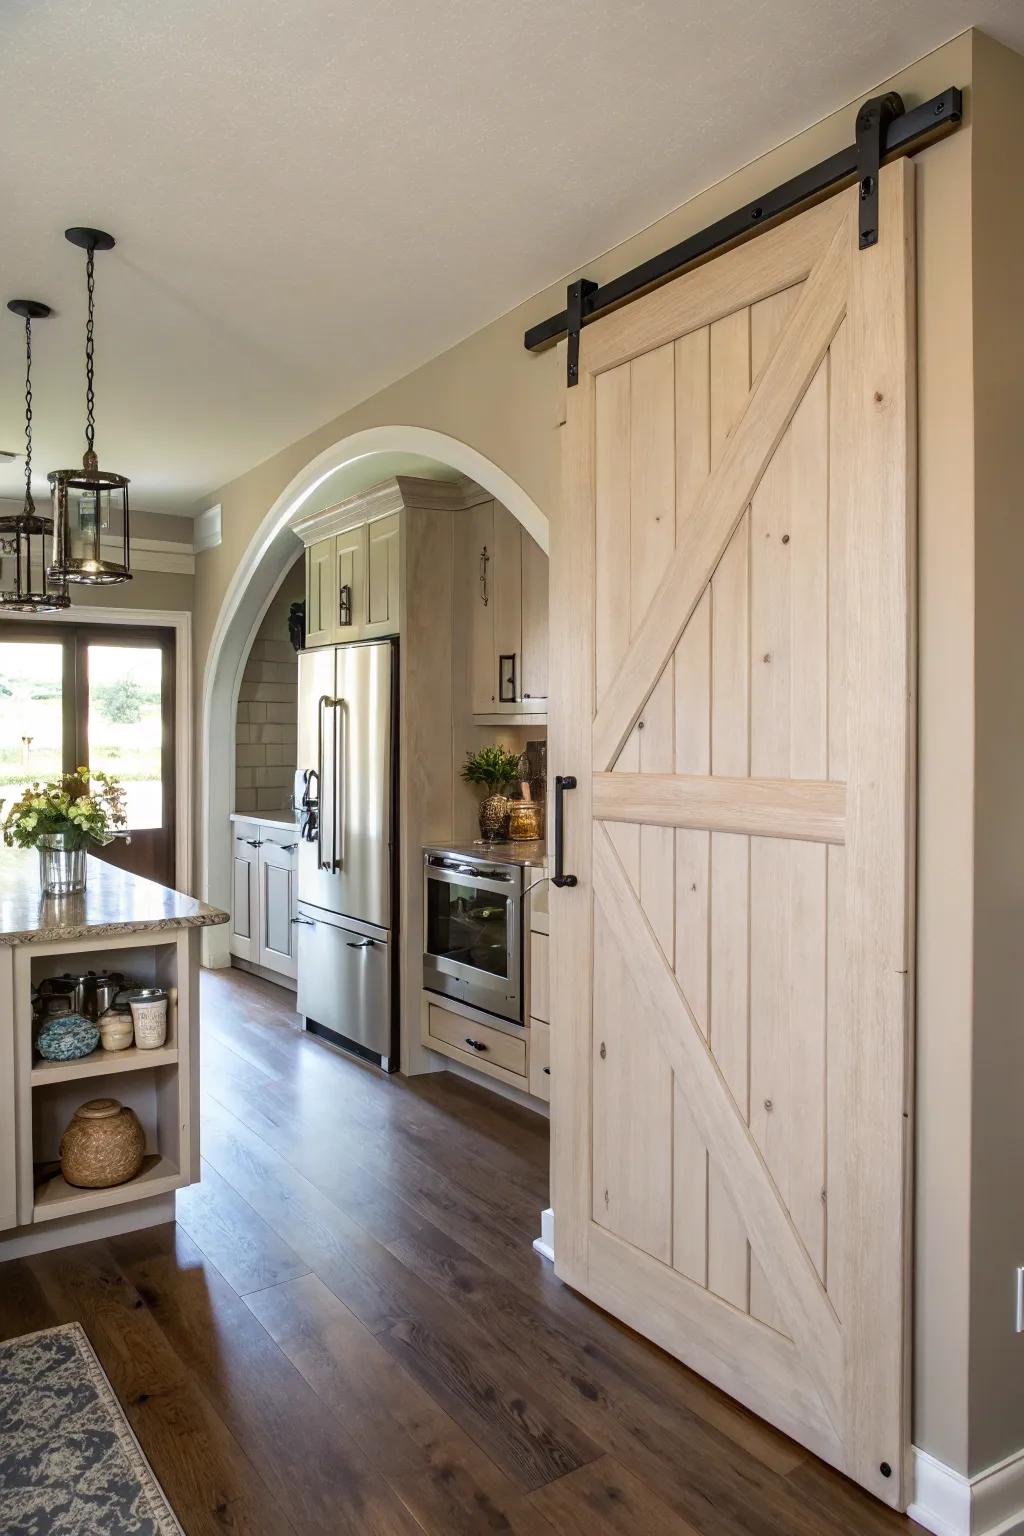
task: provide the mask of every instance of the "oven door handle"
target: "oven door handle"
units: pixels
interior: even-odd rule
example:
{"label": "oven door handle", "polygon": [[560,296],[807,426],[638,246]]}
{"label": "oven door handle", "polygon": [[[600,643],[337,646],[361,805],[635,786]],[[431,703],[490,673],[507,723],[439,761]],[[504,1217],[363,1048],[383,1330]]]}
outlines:
{"label": "oven door handle", "polygon": [[563,795],[566,790],[574,790],[577,786],[577,778],[572,775],[557,775],[555,779],[554,834],[554,872],[551,883],[558,888],[571,888],[579,884],[576,875],[564,873],[564,816]]}

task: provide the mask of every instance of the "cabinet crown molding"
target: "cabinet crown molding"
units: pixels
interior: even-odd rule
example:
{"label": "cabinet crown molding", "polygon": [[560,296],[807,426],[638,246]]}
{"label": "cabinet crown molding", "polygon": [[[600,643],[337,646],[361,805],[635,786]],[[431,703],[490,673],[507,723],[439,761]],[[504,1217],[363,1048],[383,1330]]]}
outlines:
{"label": "cabinet crown molding", "polygon": [[471,507],[494,497],[464,475],[445,481],[397,475],[361,491],[328,508],[294,518],[289,525],[306,547],[357,525],[410,509],[455,510]]}

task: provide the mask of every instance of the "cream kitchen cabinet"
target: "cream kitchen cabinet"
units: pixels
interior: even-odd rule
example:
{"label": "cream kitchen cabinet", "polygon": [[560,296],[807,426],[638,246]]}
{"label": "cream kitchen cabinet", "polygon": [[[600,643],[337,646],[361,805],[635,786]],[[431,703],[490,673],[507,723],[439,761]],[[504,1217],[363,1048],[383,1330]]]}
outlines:
{"label": "cream kitchen cabinet", "polygon": [[296,977],[296,932],[293,920],[297,913],[297,869],[298,831],[284,823],[237,820],[233,823],[233,895],[230,932],[230,953],[244,967],[273,973],[273,979]]}
{"label": "cream kitchen cabinet", "polygon": [[547,557],[500,502],[487,501],[470,509],[474,562],[474,586],[472,594],[473,713],[485,723],[496,718],[547,715]]}
{"label": "cream kitchen cabinet", "polygon": [[400,515],[396,513],[375,519],[367,524],[366,610],[363,632],[365,638],[375,638],[399,633],[400,569]]}
{"label": "cream kitchen cabinet", "polygon": [[384,516],[358,521],[306,545],[306,648],[312,648],[399,633],[400,552],[400,519],[397,512]]}

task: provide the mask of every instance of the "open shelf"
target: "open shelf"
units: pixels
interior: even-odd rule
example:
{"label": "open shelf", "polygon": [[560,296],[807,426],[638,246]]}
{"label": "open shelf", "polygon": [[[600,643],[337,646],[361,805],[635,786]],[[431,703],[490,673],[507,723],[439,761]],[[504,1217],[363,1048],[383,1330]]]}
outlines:
{"label": "open shelf", "polygon": [[152,1153],[145,1156],[141,1170],[133,1179],[117,1186],[101,1189],[78,1188],[68,1184],[52,1163],[42,1165],[43,1169],[55,1168],[53,1174],[44,1174],[34,1188],[33,1222],[57,1219],[111,1206],[149,1198],[181,1187],[184,1181],[177,1165],[167,1157]]}
{"label": "open shelf", "polygon": [[98,1048],[87,1056],[68,1061],[54,1061],[38,1058],[31,1069],[31,1084],[35,1087],[45,1084],[81,1079],[178,1063],[178,1050],[175,1044],[166,1044],[160,1048],[144,1049],[134,1045],[120,1051],[108,1051]]}

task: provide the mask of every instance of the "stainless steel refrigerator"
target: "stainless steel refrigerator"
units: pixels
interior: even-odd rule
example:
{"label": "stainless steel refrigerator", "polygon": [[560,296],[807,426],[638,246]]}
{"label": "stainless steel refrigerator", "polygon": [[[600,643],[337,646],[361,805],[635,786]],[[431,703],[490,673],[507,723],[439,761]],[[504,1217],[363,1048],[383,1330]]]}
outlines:
{"label": "stainless steel refrigerator", "polygon": [[300,820],[298,875],[298,1009],[308,1029],[392,1071],[398,1067],[397,1012],[398,1005],[395,878],[397,846],[396,781],[397,746],[396,641],[387,640],[304,651],[299,656],[299,693],[297,803]]}

